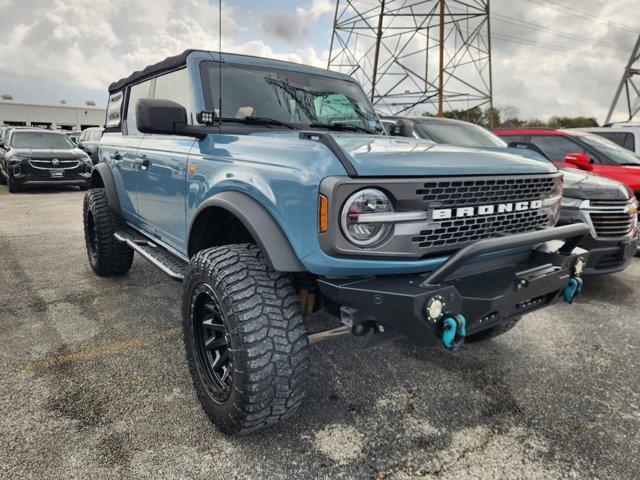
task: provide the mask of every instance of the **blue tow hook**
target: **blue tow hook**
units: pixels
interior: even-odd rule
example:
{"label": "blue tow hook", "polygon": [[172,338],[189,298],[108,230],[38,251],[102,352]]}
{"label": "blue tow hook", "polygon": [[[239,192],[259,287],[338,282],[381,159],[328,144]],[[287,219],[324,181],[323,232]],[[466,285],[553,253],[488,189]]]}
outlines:
{"label": "blue tow hook", "polygon": [[453,317],[446,317],[443,322],[443,335],[442,340],[445,347],[450,350],[457,350],[464,342],[466,335],[466,320],[462,313]]}
{"label": "blue tow hook", "polygon": [[567,286],[565,287],[563,295],[565,301],[571,304],[575,298],[580,292],[583,284],[582,278],[578,277],[571,277]]}

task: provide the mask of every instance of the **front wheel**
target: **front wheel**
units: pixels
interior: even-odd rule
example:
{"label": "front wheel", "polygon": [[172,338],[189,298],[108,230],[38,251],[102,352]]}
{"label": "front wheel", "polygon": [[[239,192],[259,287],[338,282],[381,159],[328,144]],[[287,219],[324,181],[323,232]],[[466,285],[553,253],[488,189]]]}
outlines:
{"label": "front wheel", "polygon": [[114,232],[124,227],[122,223],[110,207],[104,188],[90,189],[85,196],[83,212],[85,241],[90,264],[95,273],[100,276],[123,274],[131,268],[134,254],[133,250],[125,244],[118,241],[114,238]]}
{"label": "front wheel", "polygon": [[7,174],[7,179],[8,189],[10,193],[17,193],[23,191],[23,188],[17,184],[16,180],[13,178],[11,174]]}
{"label": "front wheel", "polygon": [[276,423],[293,415],[303,400],[308,372],[308,340],[296,294],[288,276],[273,270],[267,263],[261,250],[256,245],[230,245],[202,250],[191,259],[185,276],[182,305],[184,339],[189,368],[198,397],[206,413],[222,432],[229,434],[247,433]]}

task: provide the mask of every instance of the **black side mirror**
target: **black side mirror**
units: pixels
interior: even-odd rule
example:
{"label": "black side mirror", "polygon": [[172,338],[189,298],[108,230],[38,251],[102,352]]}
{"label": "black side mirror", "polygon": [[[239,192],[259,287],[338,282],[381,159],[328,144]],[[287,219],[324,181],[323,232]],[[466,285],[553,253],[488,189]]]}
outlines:
{"label": "black side mirror", "polygon": [[392,136],[413,137],[413,124],[410,120],[404,119],[398,119],[396,124],[389,127],[389,134]]}
{"label": "black side mirror", "polygon": [[160,99],[138,99],[136,106],[136,122],[137,128],[141,133],[156,134],[164,134],[173,135],[177,134],[177,124],[187,125],[187,116],[186,109],[178,103],[172,101]]}
{"label": "black side mirror", "polygon": [[136,125],[139,132],[143,133],[188,136],[203,139],[212,131],[206,127],[187,124],[187,113],[185,108],[181,105],[173,101],[161,99],[139,99],[136,105]]}

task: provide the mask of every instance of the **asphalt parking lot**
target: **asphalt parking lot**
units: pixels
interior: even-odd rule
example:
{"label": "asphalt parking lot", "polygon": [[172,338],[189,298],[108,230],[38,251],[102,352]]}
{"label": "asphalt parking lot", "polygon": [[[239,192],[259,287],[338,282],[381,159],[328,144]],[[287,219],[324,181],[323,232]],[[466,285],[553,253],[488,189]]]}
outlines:
{"label": "asphalt parking lot", "polygon": [[83,193],[72,189],[8,194],[5,186],[0,189],[0,478],[376,478],[637,478],[640,470],[640,348],[637,341],[640,324],[640,260],[620,274],[587,280],[583,296],[572,306],[561,304],[530,315],[508,335],[480,345],[469,345],[459,354],[415,347],[402,341],[362,351],[356,338],[344,337],[312,345],[310,389],[304,407],[290,423],[243,438],[225,438],[205,417],[193,391],[183,351],[179,315],[180,287],[138,256],[130,273],[122,278],[102,279],[93,274],[86,259],[81,218]]}

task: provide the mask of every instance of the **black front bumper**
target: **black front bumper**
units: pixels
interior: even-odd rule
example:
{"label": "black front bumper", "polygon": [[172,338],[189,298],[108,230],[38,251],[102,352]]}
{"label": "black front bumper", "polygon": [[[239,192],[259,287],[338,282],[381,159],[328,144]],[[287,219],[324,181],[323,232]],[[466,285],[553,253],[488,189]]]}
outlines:
{"label": "black front bumper", "polygon": [[[588,262],[588,252],[577,247],[589,230],[587,225],[577,224],[506,237],[482,240],[459,251],[435,271],[423,274],[351,279],[319,279],[321,293],[336,305],[356,310],[358,322],[372,322],[382,326],[387,333],[395,331],[421,345],[434,345],[442,337],[443,318],[429,319],[424,309],[432,298],[439,298],[445,303],[444,317],[462,314],[466,319],[467,335],[472,335],[553,303],[561,297],[574,273],[573,269],[579,257]],[[480,256],[511,250],[531,245],[539,245],[536,249],[477,261]]]}
{"label": "black front bumper", "polygon": [[[53,185],[68,186],[81,186],[90,184],[91,176],[91,168],[82,162],[78,162],[78,166],[74,168],[37,168],[31,165],[29,161],[23,161],[16,164],[11,164],[8,166],[9,172],[15,184],[22,187],[34,186],[49,186]],[[59,172],[56,174],[52,174],[52,172]]]}
{"label": "black front bumper", "polygon": [[637,251],[638,243],[638,238],[616,239],[613,240],[600,238],[594,238],[589,234],[579,246],[589,251],[589,259],[583,275],[605,274],[617,272],[626,268]]}

